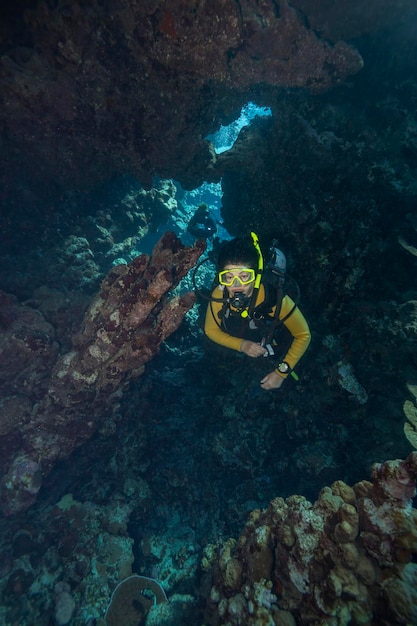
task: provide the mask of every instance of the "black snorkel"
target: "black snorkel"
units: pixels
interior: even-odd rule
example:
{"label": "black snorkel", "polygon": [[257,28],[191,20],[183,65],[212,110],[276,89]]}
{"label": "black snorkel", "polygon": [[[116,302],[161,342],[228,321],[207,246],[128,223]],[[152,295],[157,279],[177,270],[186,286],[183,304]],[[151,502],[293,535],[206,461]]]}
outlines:
{"label": "black snorkel", "polygon": [[[205,263],[210,262],[214,263],[211,258],[207,257],[198,263],[195,267],[192,273],[191,278],[196,295],[201,298],[209,302],[224,302],[224,298],[216,298],[211,295],[214,288],[213,284],[211,288],[210,295],[208,295],[199,288],[196,283],[196,275],[199,270]],[[217,277],[214,282],[217,283]]]}

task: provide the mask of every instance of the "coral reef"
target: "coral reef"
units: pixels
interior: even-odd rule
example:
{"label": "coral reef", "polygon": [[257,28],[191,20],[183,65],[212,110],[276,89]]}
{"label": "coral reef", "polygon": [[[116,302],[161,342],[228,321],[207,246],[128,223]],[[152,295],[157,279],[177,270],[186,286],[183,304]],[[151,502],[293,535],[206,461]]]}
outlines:
{"label": "coral reef", "polygon": [[[2,402],[2,464],[5,474],[2,485],[1,500],[5,514],[12,514],[24,509],[32,503],[41,484],[41,474],[45,476],[57,460],[68,457],[73,450],[92,435],[105,415],[114,411],[129,381],[143,373],[145,364],[158,352],[162,342],[178,328],[185,314],[194,305],[195,297],[190,293],[168,299],[168,294],[195,264],[205,247],[204,241],[197,242],[193,248],[185,248],[173,233],[166,233],[155,247],[152,256],[140,255],[129,264],[113,267],[85,314],[81,328],[72,338],[72,350],[59,356],[53,328],[45,322],[42,314],[27,307],[19,307],[14,299],[3,295],[1,318],[4,330],[1,347],[4,365],[2,383],[5,398]],[[21,421],[17,432],[13,415]]]}
{"label": "coral reef", "polygon": [[359,404],[363,404],[367,402],[368,398],[367,394],[365,390],[360,384],[355,377],[352,365],[348,363],[339,362],[337,365],[338,369],[338,379],[340,386],[353,396]]}
{"label": "coral reef", "polygon": [[74,599],[70,592],[71,592],[71,586],[67,583],[59,582],[54,586],[55,600],[55,619],[57,626],[64,626],[70,622],[73,615],[76,604]]}
{"label": "coral reef", "polygon": [[[113,588],[134,573],[160,580],[171,601],[148,608],[147,624],[321,624],[416,624],[416,515],[410,501],[414,494],[415,459],[383,463],[385,459],[406,458],[415,443],[417,362],[416,217],[417,178],[415,38],[415,0],[381,0],[323,3],[314,0],[214,2],[97,1],[5,0],[0,9],[1,62],[0,275],[0,466],[3,473],[2,502],[7,518],[0,518],[0,624],[25,626],[61,624],[102,626]],[[186,278],[178,290],[176,266],[192,266],[199,250],[182,252],[173,238],[151,258],[146,257],[169,219],[184,233],[193,207],[181,205],[181,185],[157,177],[172,176],[188,190],[203,181],[223,181],[221,236],[256,230],[266,245],[276,237],[288,256],[288,270],[300,284],[302,304],[313,330],[312,350],[300,368],[300,381],[290,381],[279,394],[261,394],[257,384],[264,365],[209,350],[202,339],[196,306],[170,297],[192,288]],[[271,108],[272,117],[251,122],[230,151],[215,155],[207,136],[235,119],[248,100]],[[210,287],[212,267],[207,264],[203,284]],[[211,201],[197,188],[195,204]],[[372,482],[360,481],[374,462]],[[183,322],[166,342],[161,341],[183,317]],[[198,563],[204,545],[203,576]]]}
{"label": "coral reef", "polygon": [[[199,560],[198,545],[191,529],[186,530],[178,519],[165,530],[158,526],[158,533],[142,539],[141,556],[138,561],[138,549],[133,538],[135,528],[141,534],[147,509],[155,520],[154,508],[157,496],[143,479],[139,481],[130,476],[114,490],[110,488],[100,469],[94,490],[96,501],[76,499],[71,493],[66,493],[49,507],[39,506],[39,500],[24,516],[0,520],[0,598],[0,623],[9,626],[18,622],[23,625],[54,623],[69,623],[73,626],[84,626],[95,623],[99,626],[112,622],[121,626],[134,617],[134,625],[138,623],[137,600],[146,614],[148,624],[175,626],[195,621],[190,616],[196,614],[197,595],[190,593],[195,585]],[[141,524],[130,520],[136,509],[143,516]],[[132,594],[139,586],[138,597],[130,604]],[[155,577],[160,581],[161,587],[151,580]],[[125,430],[132,433],[132,422]],[[139,567],[140,576],[132,573]],[[155,594],[161,603],[155,605]],[[167,603],[164,589],[169,597]]]}
{"label": "coral reef", "polygon": [[0,573],[0,592],[2,599],[0,607],[0,623],[7,625],[18,622],[22,624],[43,624],[46,619],[53,623],[84,625],[104,615],[110,598],[112,588],[121,580],[131,575],[134,558],[132,552],[133,540],[126,534],[127,524],[134,503],[138,503],[138,498],[131,497],[128,503],[111,496],[106,504],[99,506],[91,502],[81,502],[73,498],[72,494],[66,493],[58,502],[32,516],[33,508],[27,513],[23,522],[14,520],[14,524],[8,526],[1,520],[2,529],[0,547],[3,566]]}
{"label": "coral reef", "polygon": [[[32,299],[34,289],[42,287],[71,290],[76,297],[78,292],[92,294],[96,292],[100,283],[112,265],[127,264],[142,252],[149,252],[151,247],[149,243],[143,248],[143,240],[147,237],[154,243],[160,237],[155,234],[171,228],[166,224],[178,209],[177,188],[171,180],[156,180],[149,190],[145,190],[135,179],[129,178],[109,182],[90,194],[70,195],[61,204],[54,220],[43,225],[39,219],[36,225],[31,225],[31,238],[25,241],[24,255],[20,256],[19,268],[16,272],[16,257],[7,253],[7,246],[1,248],[0,257],[3,271],[0,276],[0,289],[18,296],[22,300]],[[37,232],[42,229],[42,238]],[[17,236],[14,232],[14,242]]]}
{"label": "coral reef", "polygon": [[[238,540],[230,539],[217,546],[206,546],[202,567],[211,574],[213,583],[209,603],[210,623],[215,625],[252,624],[284,624],[283,610],[288,623],[343,626],[348,623],[408,624],[415,623],[417,618],[414,584],[417,574],[417,565],[411,560],[417,551],[417,510],[412,508],[417,472],[417,452],[412,452],[406,460],[387,461],[372,467],[372,482],[362,481],[351,487],[341,480],[323,489],[314,505],[301,496],[274,499],[265,510],[254,510]],[[288,622],[288,613],[294,618]]]}
{"label": "coral reef", "polygon": [[416,404],[417,396],[417,386],[415,385],[407,384],[407,387],[410,393],[413,397],[413,401],[407,399],[404,403],[403,408],[404,413],[407,420],[404,424],[404,433],[408,441],[409,441],[413,448],[417,450],[417,408]]}

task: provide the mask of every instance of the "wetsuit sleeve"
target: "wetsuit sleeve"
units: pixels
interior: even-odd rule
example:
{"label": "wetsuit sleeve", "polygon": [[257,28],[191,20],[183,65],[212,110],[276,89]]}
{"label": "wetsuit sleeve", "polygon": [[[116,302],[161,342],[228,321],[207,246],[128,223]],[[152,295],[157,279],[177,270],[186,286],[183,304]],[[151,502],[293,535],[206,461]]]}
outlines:
{"label": "wetsuit sleeve", "polygon": [[[225,347],[238,351],[240,351],[240,347],[243,339],[231,335],[223,331],[220,326],[220,321],[218,314],[222,307],[222,302],[215,302],[211,301],[207,308],[204,329],[205,334],[214,342]],[[222,298],[222,291],[217,288],[213,291],[212,296],[218,298]]]}
{"label": "wetsuit sleeve", "polygon": [[[283,358],[290,366],[292,370],[308,348],[311,340],[311,334],[306,320],[297,306],[283,323],[294,338],[287,353]],[[283,300],[280,315],[280,319],[284,319],[286,315],[290,313],[294,306],[294,302],[289,296],[285,296]]]}

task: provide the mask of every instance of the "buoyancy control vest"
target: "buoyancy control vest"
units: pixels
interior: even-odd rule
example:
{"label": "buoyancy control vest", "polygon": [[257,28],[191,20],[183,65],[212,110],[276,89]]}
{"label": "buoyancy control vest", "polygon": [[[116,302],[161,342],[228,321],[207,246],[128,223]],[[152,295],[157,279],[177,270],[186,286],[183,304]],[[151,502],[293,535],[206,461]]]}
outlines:
{"label": "buoyancy control vest", "polygon": [[285,295],[277,290],[276,286],[263,281],[264,297],[263,301],[251,308],[251,314],[243,317],[241,311],[230,306],[230,300],[226,298],[224,303],[218,314],[219,320],[219,325],[224,332],[233,336],[263,344],[267,347],[270,355],[276,356],[276,347],[283,352],[291,342],[292,336],[284,325],[285,320],[293,313],[297,305],[292,299],[289,313],[283,319],[279,318],[283,299]]}

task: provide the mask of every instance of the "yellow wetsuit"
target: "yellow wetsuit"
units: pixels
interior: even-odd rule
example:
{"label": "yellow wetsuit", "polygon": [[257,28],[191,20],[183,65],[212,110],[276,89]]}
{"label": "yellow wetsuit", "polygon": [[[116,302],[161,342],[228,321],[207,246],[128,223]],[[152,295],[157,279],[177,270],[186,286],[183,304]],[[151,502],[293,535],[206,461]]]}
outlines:
{"label": "yellow wetsuit", "polygon": [[[283,298],[279,318],[284,319],[289,312],[294,308],[293,312],[289,316],[283,323],[293,337],[290,347],[282,360],[286,361],[292,370],[305,352],[310,344],[311,336],[307,322],[298,307],[294,307],[294,301],[287,294]],[[221,320],[218,315],[223,308],[223,302],[211,301],[207,309],[204,329],[205,333],[212,341],[223,346],[240,352],[243,339],[248,337],[240,337],[229,334],[221,328]],[[261,305],[265,298],[265,289],[261,283],[255,306]],[[218,286],[212,291],[212,298],[221,299],[224,293],[222,287]],[[271,316],[275,313],[276,307],[273,306]]]}

